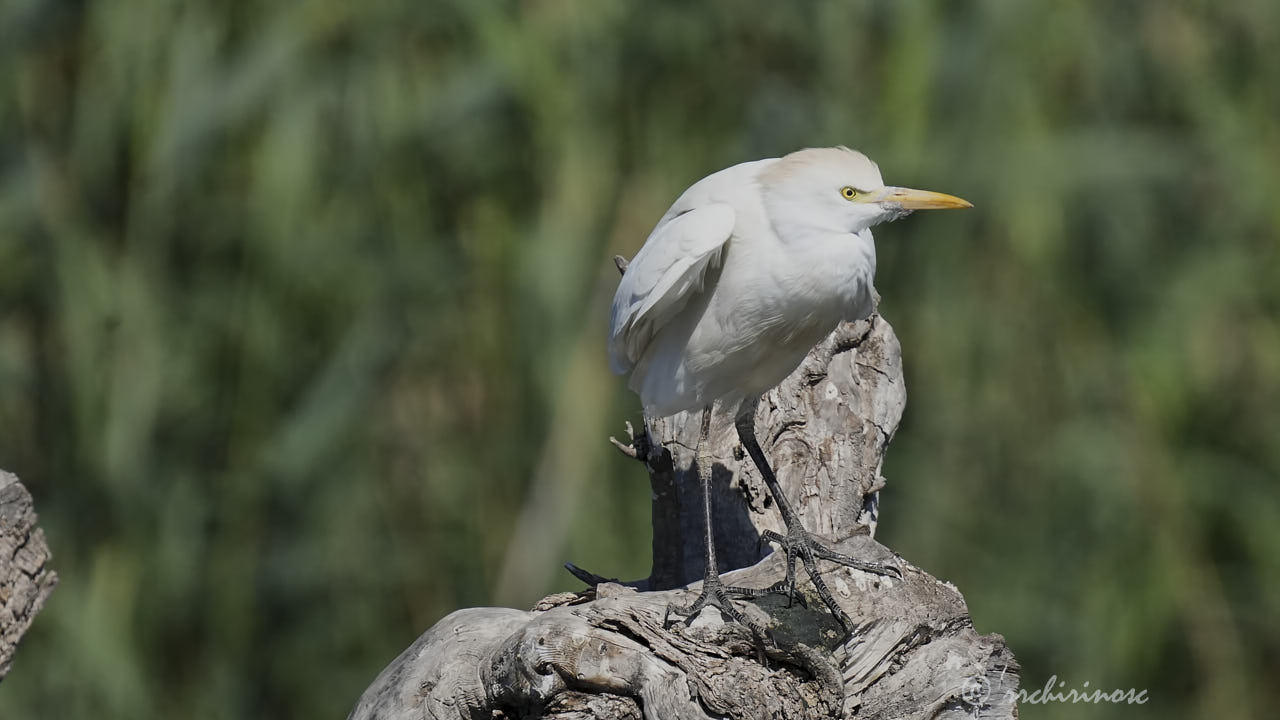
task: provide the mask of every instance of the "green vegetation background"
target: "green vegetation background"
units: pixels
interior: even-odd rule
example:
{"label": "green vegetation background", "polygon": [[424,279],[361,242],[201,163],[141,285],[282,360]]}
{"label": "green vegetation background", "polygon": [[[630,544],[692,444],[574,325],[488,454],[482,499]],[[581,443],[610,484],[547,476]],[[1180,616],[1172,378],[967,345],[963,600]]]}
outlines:
{"label": "green vegetation background", "polygon": [[877,158],[889,182],[959,193],[977,206],[966,214],[924,215],[879,230],[881,309],[902,337],[911,404],[887,462],[882,539],[966,594],[978,629],[1006,636],[1033,690],[1055,676],[1072,687],[1149,689],[1147,706],[1026,706],[1025,718],[1259,717],[1280,703],[1280,10],[1274,0],[717,2],[316,0],[308,3],[6,0],[0,10],[0,461],[32,488],[62,581],[0,688],[0,718],[341,718],[380,668],[437,618],[459,607],[498,602],[526,606],[545,592],[576,587],[562,560],[627,577],[648,571],[648,484],[606,441],[639,407],[606,367],[602,326],[616,278],[609,257],[633,253],[669,202],[690,182],[729,164],[812,145],[849,144]]}

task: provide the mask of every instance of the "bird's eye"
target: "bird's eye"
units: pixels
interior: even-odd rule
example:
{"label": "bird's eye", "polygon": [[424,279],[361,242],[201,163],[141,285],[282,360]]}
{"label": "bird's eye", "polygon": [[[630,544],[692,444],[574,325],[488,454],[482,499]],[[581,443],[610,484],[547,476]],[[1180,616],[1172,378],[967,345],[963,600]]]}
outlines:
{"label": "bird's eye", "polygon": [[856,198],[859,193],[854,187],[846,186],[841,189],[841,195],[847,200],[852,200]]}

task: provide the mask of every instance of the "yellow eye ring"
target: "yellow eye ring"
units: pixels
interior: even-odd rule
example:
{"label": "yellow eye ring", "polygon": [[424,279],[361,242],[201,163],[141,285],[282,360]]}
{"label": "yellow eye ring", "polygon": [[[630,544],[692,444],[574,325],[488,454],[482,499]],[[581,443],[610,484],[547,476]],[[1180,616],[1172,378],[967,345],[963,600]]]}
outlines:
{"label": "yellow eye ring", "polygon": [[856,198],[858,194],[858,191],[852,187],[848,186],[844,186],[840,191],[842,196],[847,200],[852,200]]}

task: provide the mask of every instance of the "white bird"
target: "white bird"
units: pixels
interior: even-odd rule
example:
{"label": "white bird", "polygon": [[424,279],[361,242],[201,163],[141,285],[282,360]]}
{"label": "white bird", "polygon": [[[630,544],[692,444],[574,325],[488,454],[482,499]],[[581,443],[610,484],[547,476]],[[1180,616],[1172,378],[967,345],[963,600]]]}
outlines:
{"label": "white bird", "polygon": [[847,557],[815,542],[792,510],[754,436],[754,414],[759,395],[773,387],[798,367],[811,348],[843,321],[865,318],[874,311],[875,248],[870,228],[920,209],[971,208],[971,204],[955,196],[884,185],[877,165],[859,152],[842,147],[799,150],[783,157],[743,163],[712,174],[689,187],[666,212],[624,272],[613,302],[609,343],[610,364],[617,374],[630,373],[629,387],[639,394],[648,417],[661,417],[696,409],[703,409],[697,459],[703,494],[707,552],[706,574],[702,592],[691,606],[671,610],[688,618],[710,603],[744,624],[750,625],[729,601],[729,595],[756,595],[762,592],[724,586],[719,579],[711,540],[710,461],[707,439],[713,403],[737,410],[735,424],[740,438],[764,478],[785,520],[787,536],[767,532],[765,537],[782,545],[788,554],[788,580],[764,592],[794,589],[794,558],[800,556],[817,591],[848,631],[849,620],[835,603],[816,568],[815,555],[884,575],[893,569]]}

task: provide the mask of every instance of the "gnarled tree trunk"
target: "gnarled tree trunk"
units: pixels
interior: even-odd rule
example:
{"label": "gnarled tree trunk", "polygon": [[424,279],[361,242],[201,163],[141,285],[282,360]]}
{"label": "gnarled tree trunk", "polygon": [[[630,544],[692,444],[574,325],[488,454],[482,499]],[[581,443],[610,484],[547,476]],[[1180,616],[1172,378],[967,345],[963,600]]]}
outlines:
{"label": "gnarled tree trunk", "polygon": [[[837,600],[856,625],[846,638],[799,570],[798,586],[807,601],[790,607],[783,596],[765,596],[741,606],[773,636],[763,643],[710,607],[688,623],[664,624],[667,604],[691,601],[703,571],[700,500],[694,457],[698,428],[697,413],[645,421],[647,428],[621,449],[645,463],[653,487],[654,561],[649,579],[623,584],[575,571],[595,586],[545,599],[531,611],[496,608],[464,609],[445,617],[396,658],[365,692],[349,718],[646,718],[859,718],[1015,717],[1019,667],[999,635],[978,635],[959,592],[908,563],[874,540],[883,457],[906,405],[899,344],[887,322],[878,317],[843,325],[811,352],[799,369],[762,399],[756,420],[758,438],[807,528],[834,542],[840,551],[868,560],[893,560],[904,570],[902,579],[888,579],[822,563]],[[758,544],[762,531],[785,529],[763,483],[732,428],[732,409],[717,411],[711,433],[717,554],[729,585],[767,588],[785,575],[782,558]]]}

